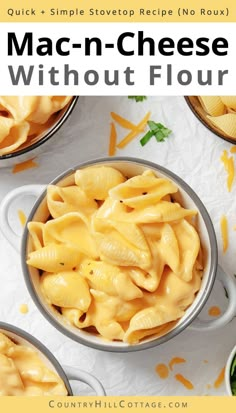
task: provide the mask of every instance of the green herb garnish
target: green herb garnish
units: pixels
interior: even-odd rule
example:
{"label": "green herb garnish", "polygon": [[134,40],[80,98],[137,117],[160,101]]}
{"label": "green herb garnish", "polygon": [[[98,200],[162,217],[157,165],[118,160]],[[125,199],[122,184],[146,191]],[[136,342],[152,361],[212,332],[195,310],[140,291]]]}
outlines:
{"label": "green herb garnish", "polygon": [[147,99],[147,97],[145,96],[128,96],[128,99],[133,99],[137,102],[141,102]]}
{"label": "green herb garnish", "polygon": [[142,146],[146,145],[149,140],[150,140],[152,136],[156,136],[155,137],[158,142],[163,142],[172,132],[171,130],[167,128],[163,125],[161,123],[157,123],[153,121],[148,121],[147,123],[150,129],[151,130],[147,132],[140,141],[140,142]]}
{"label": "green herb garnish", "polygon": [[60,265],[64,266],[65,264],[62,262],[60,262]]}
{"label": "green herb garnish", "polygon": [[235,397],[236,395],[236,354],[231,365],[230,372],[230,381],[232,393]]}

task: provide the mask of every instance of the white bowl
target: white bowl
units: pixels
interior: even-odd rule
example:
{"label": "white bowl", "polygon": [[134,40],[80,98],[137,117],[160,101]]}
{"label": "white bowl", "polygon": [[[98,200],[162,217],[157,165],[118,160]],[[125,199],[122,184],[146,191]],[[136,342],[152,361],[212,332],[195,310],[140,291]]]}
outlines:
{"label": "white bowl", "polygon": [[[51,184],[58,184],[63,187],[72,184],[72,176],[77,169],[98,165],[107,165],[115,167],[127,176],[132,176],[140,174],[147,169],[151,169],[160,177],[164,177],[173,181],[180,190],[174,198],[184,207],[198,210],[198,228],[204,253],[204,268],[202,281],[200,289],[192,305],[188,308],[183,316],[170,331],[163,335],[146,338],[142,342],[132,345],[121,342],[111,342],[68,324],[59,313],[47,303],[41,291],[39,284],[40,275],[38,270],[26,264],[26,258],[32,247],[29,238],[29,233],[26,225],[21,244],[21,260],[23,273],[27,287],[32,298],[40,311],[45,317],[50,322],[60,331],[72,339],[87,346],[106,351],[121,352],[127,352],[147,349],[163,343],[180,333],[194,321],[192,328],[201,331],[209,331],[227,324],[236,313],[235,303],[236,299],[236,282],[218,267],[217,247],[214,229],[210,218],[204,206],[196,194],[182,179],[163,167],[147,161],[131,158],[104,158],[83,163],[67,171],[55,179]],[[18,188],[7,195],[0,206],[0,227],[4,235],[14,247],[19,249],[20,241],[8,221],[8,210],[11,204],[18,196],[35,195],[37,199],[27,221],[38,221],[45,222],[48,218],[48,210],[46,206],[46,191],[45,186],[32,185]],[[229,295],[229,305],[225,313],[215,320],[205,322],[196,319],[206,302],[213,287],[218,270],[218,277],[224,285]]]}
{"label": "white bowl", "polygon": [[232,392],[230,380],[230,374],[231,366],[233,361],[236,356],[236,345],[232,350],[227,361],[225,371],[225,380],[226,388],[228,395],[233,395]]}
{"label": "white bowl", "polygon": [[61,366],[60,364],[50,351],[40,342],[34,337],[28,333],[12,325],[5,323],[0,322],[0,332],[2,333],[11,339],[17,344],[20,344],[32,348],[37,351],[41,359],[49,369],[56,373],[63,381],[67,390],[69,396],[72,396],[73,394],[70,383],[70,379],[71,380],[79,381],[87,384],[95,391],[97,395],[101,396],[105,395],[105,391],[101,383],[91,374],[77,368],[68,366]]}

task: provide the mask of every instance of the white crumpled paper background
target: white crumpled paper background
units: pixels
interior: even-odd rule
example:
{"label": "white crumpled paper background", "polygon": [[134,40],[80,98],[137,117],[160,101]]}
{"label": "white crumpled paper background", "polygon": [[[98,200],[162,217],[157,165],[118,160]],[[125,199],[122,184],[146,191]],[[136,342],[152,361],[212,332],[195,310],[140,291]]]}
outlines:
{"label": "white crumpled paper background", "polygon": [[[22,185],[35,183],[46,184],[67,169],[89,159],[107,156],[110,126],[110,111],[114,111],[137,124],[147,111],[151,110],[151,120],[165,123],[174,133],[163,143],[157,143],[154,138],[142,148],[137,138],[123,150],[117,152],[117,156],[132,156],[149,160],[164,166],[184,179],[196,192],[207,208],[213,221],[218,241],[219,261],[223,268],[232,276],[236,271],[236,232],[232,229],[236,222],[236,181],[230,194],[226,190],[226,175],[220,160],[221,153],[225,149],[229,150],[232,145],[220,139],[203,126],[192,114],[183,97],[149,97],[145,102],[137,103],[125,97],[80,97],[76,107],[71,116],[60,130],[55,145],[47,147],[47,151],[37,158],[39,167],[13,175],[11,169],[0,169],[0,200],[10,190]],[[29,332],[44,343],[53,353],[60,363],[78,367],[92,373],[102,381],[108,395],[209,395],[216,394],[221,395],[226,393],[224,383],[218,389],[214,389],[214,382],[224,366],[231,350],[236,343],[236,318],[226,327],[216,331],[207,333],[197,333],[187,329],[172,340],[152,349],[134,353],[120,354],[103,352],[80,345],[60,333],[39,313],[29,295],[23,280],[19,255],[8,243],[0,232],[0,320],[13,324]],[[166,380],[160,379],[155,370],[155,366],[160,363],[168,363],[174,356],[183,357],[187,363],[176,365]],[[222,286],[217,282],[203,312],[206,314],[211,305],[219,305],[222,310],[228,305]],[[220,232],[220,218],[222,214],[227,214],[229,225],[229,249],[223,256]],[[178,373],[183,374],[194,386],[194,390],[188,390],[173,377]],[[33,200],[24,200],[15,205],[15,214],[19,208],[29,213]],[[29,312],[24,315],[20,313],[19,307],[23,302],[29,305]],[[89,389],[82,385],[76,390],[83,394],[91,394]],[[118,128],[119,140],[128,132],[124,129]],[[15,217],[15,224],[20,232],[20,225]]]}

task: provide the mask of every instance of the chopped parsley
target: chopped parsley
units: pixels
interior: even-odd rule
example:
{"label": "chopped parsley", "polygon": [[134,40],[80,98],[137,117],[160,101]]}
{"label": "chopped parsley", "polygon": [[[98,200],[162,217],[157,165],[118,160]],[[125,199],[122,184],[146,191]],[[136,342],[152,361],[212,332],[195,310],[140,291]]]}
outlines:
{"label": "chopped parsley", "polygon": [[156,138],[157,142],[163,142],[172,132],[170,129],[166,128],[163,124],[154,122],[155,121],[148,121],[147,123],[150,129],[141,139],[140,142],[142,146],[146,145],[150,139],[154,136]]}
{"label": "chopped parsley", "polygon": [[145,96],[128,96],[128,99],[132,99],[136,101],[137,102],[141,102],[147,99],[147,97]]}
{"label": "chopped parsley", "polygon": [[62,266],[66,265],[62,262],[60,262],[60,265]]}

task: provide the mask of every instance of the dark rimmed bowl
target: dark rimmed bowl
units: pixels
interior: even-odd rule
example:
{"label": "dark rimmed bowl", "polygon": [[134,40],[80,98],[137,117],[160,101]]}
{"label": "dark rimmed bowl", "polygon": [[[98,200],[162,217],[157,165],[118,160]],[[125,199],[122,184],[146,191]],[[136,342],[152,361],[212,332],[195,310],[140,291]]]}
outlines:
{"label": "dark rimmed bowl", "polygon": [[97,378],[91,374],[79,369],[79,368],[67,366],[61,366],[61,365],[50,351],[38,340],[33,336],[25,331],[13,325],[4,322],[0,322],[0,332],[4,334],[11,339],[12,339],[14,343],[24,345],[33,349],[38,353],[40,358],[45,365],[59,376],[63,382],[67,390],[68,396],[73,396],[73,392],[69,380],[79,381],[87,384],[95,391],[97,395],[102,396],[106,395],[105,391],[103,386]]}
{"label": "dark rimmed bowl", "polygon": [[[100,337],[79,329],[66,323],[58,312],[49,305],[47,303],[40,290],[39,281],[39,271],[33,267],[29,267],[26,263],[26,258],[31,249],[28,230],[26,224],[23,236],[21,247],[21,258],[23,273],[29,292],[36,305],[45,318],[58,330],[72,339],[80,343],[93,348],[106,351],[117,352],[126,352],[144,350],[161,344],[171,339],[181,332],[192,323],[204,306],[210,294],[214,284],[217,268],[217,247],[214,229],[210,218],[203,204],[193,190],[179,177],[165,168],[161,166],[148,161],[134,158],[122,157],[110,158],[97,159],[86,162],[68,170],[54,180],[51,184],[58,184],[61,186],[67,186],[71,184],[75,170],[90,166],[107,165],[118,169],[127,176],[133,176],[141,173],[147,169],[153,170],[159,177],[163,177],[171,180],[176,184],[179,189],[178,199],[175,199],[187,208],[193,208],[198,210],[199,214],[198,222],[199,226],[199,231],[205,258],[203,279],[200,290],[191,306],[187,310],[184,315],[171,330],[164,335],[159,336],[149,337],[137,344],[130,345],[122,342],[109,342]],[[28,222],[33,221],[45,222],[46,194],[46,188],[38,198],[28,218]]]}
{"label": "dark rimmed bowl", "polygon": [[231,368],[233,363],[236,358],[236,347],[235,345],[231,352],[228,358],[225,369],[225,380],[226,388],[228,395],[233,396],[234,396],[232,392],[231,381]]}
{"label": "dark rimmed bowl", "polygon": [[192,112],[201,123],[209,130],[214,134],[221,138],[222,139],[231,143],[235,145],[236,144],[236,140],[227,136],[222,130],[222,132],[217,128],[207,119],[206,114],[200,103],[197,98],[197,96],[184,96],[185,100],[188,106]]}
{"label": "dark rimmed bowl", "polygon": [[55,136],[58,131],[66,121],[72,112],[78,100],[79,96],[74,96],[68,104],[55,115],[55,123],[48,129],[40,135],[38,136],[36,141],[33,140],[28,146],[15,151],[9,154],[1,155],[0,158],[0,168],[5,167],[10,167],[16,164],[23,162],[36,156],[41,153],[45,150],[45,144],[48,143],[51,138]]}

